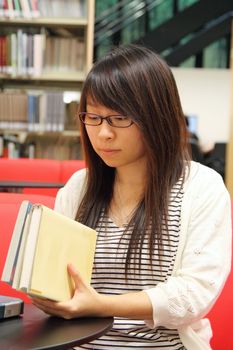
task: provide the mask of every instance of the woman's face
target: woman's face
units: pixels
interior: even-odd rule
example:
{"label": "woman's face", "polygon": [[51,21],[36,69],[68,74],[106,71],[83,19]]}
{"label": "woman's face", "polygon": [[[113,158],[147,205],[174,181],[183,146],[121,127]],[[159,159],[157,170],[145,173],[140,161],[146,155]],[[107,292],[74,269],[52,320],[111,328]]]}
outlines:
{"label": "woman's face", "polygon": [[[146,156],[145,151],[145,147],[140,129],[135,123],[126,128],[119,128],[109,125],[105,119],[101,125],[95,126],[86,125],[86,130],[90,141],[94,150],[99,156],[108,166],[117,168],[134,165],[137,167],[141,164],[145,164]],[[87,99],[87,112],[94,113],[103,117],[111,115],[119,115],[119,113],[104,106],[93,102],[91,99]]]}

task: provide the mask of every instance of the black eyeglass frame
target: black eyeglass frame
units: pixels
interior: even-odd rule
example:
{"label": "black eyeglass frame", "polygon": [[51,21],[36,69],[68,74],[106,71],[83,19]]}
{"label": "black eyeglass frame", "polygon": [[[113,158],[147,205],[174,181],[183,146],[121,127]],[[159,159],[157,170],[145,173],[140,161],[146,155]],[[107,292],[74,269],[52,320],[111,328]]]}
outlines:
{"label": "black eyeglass frame", "polygon": [[[127,128],[134,124],[134,121],[130,118],[124,115],[117,114],[115,115],[109,115],[104,117],[98,114],[86,112],[80,112],[79,111],[78,116],[81,122],[85,125],[94,126],[98,126],[102,124],[104,119],[105,120],[106,120],[109,125],[113,127],[120,128]],[[112,123],[112,117],[119,117],[128,118],[129,120],[129,125],[125,126],[117,126],[113,124]],[[86,123],[83,119],[87,114],[92,115],[99,118],[99,122],[98,124],[94,124]]]}

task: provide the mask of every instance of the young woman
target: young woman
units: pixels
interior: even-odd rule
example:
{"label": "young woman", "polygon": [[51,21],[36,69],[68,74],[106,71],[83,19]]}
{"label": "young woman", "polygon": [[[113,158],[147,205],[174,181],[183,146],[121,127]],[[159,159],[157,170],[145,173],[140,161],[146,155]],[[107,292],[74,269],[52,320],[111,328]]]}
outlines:
{"label": "young woman", "polygon": [[80,347],[86,349],[169,349],[210,350],[211,327],[205,316],[213,305],[222,289],[230,269],[231,251],[231,230],[230,199],[220,175],[208,168],[189,160],[187,146],[186,126],[175,82],[169,67],[157,54],[143,47],[130,45],[116,48],[93,66],[84,84],[79,109],[79,115],[87,168],[74,174],[57,196],[55,210],[96,229],[98,235],[91,287],[84,282],[78,272],[70,265],[68,269],[75,283],[75,293],[71,300],[59,303],[34,299],[33,303],[49,314],[69,318],[91,316],[115,316],[114,328],[99,339]]}

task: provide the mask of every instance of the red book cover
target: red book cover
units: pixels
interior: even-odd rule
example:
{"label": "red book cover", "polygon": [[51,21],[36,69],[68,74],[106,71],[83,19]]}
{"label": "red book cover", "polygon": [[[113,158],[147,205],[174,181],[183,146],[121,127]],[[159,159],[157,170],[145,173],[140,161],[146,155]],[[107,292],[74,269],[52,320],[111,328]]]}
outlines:
{"label": "red book cover", "polygon": [[7,0],[2,0],[3,15],[4,17],[8,17],[9,16],[8,5]]}

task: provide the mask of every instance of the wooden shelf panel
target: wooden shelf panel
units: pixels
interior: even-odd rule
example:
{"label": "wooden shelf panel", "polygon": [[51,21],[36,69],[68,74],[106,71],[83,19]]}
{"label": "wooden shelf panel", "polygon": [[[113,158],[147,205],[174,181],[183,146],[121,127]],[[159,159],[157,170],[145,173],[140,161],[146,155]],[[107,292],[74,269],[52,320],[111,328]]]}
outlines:
{"label": "wooden shelf panel", "polygon": [[0,87],[5,88],[14,88],[27,89],[32,88],[43,89],[47,87],[51,87],[60,89],[75,90],[81,90],[84,79],[84,73],[79,75],[75,74],[72,76],[66,77],[51,75],[42,76],[37,78],[25,77],[7,77],[0,74]]}
{"label": "wooden shelf panel", "polygon": [[3,134],[7,135],[8,134],[24,135],[29,136],[38,136],[36,135],[42,136],[46,136],[50,137],[55,136],[59,136],[71,137],[80,136],[80,131],[78,130],[69,130],[59,131],[61,132],[56,131],[52,132],[53,131],[32,131],[15,129],[11,128],[13,129],[0,129],[0,133]]}
{"label": "wooden shelf panel", "polygon": [[34,132],[28,132],[28,136],[34,136],[55,137],[59,136],[63,137],[80,137],[80,132],[77,130],[65,130],[61,132],[42,131]]}
{"label": "wooden shelf panel", "polygon": [[36,18],[32,19],[18,18],[10,19],[0,18],[0,26],[7,26],[18,27],[22,26],[29,27],[27,26],[34,27],[48,27],[46,28],[53,27],[62,27],[71,28],[86,27],[88,23],[88,22],[87,18],[52,18],[48,17],[50,18]]}
{"label": "wooden shelf panel", "polygon": [[56,139],[61,138],[70,139],[75,138],[80,139],[80,131],[78,130],[65,130],[61,132],[55,131],[54,132],[48,131],[30,131],[26,130],[10,129],[0,129],[0,134],[2,134],[6,137],[12,135],[16,135],[20,143],[25,143],[27,140],[29,143],[30,139],[32,141],[38,139]]}
{"label": "wooden shelf panel", "polygon": [[3,74],[0,73],[0,79],[7,80],[17,80],[22,81],[26,80],[35,81],[33,80],[40,81],[67,81],[74,82],[81,81],[83,82],[85,78],[85,73],[76,71],[74,72],[70,71],[72,72],[51,72],[45,73],[38,77],[30,76],[18,76],[18,75],[13,77],[9,75]]}

